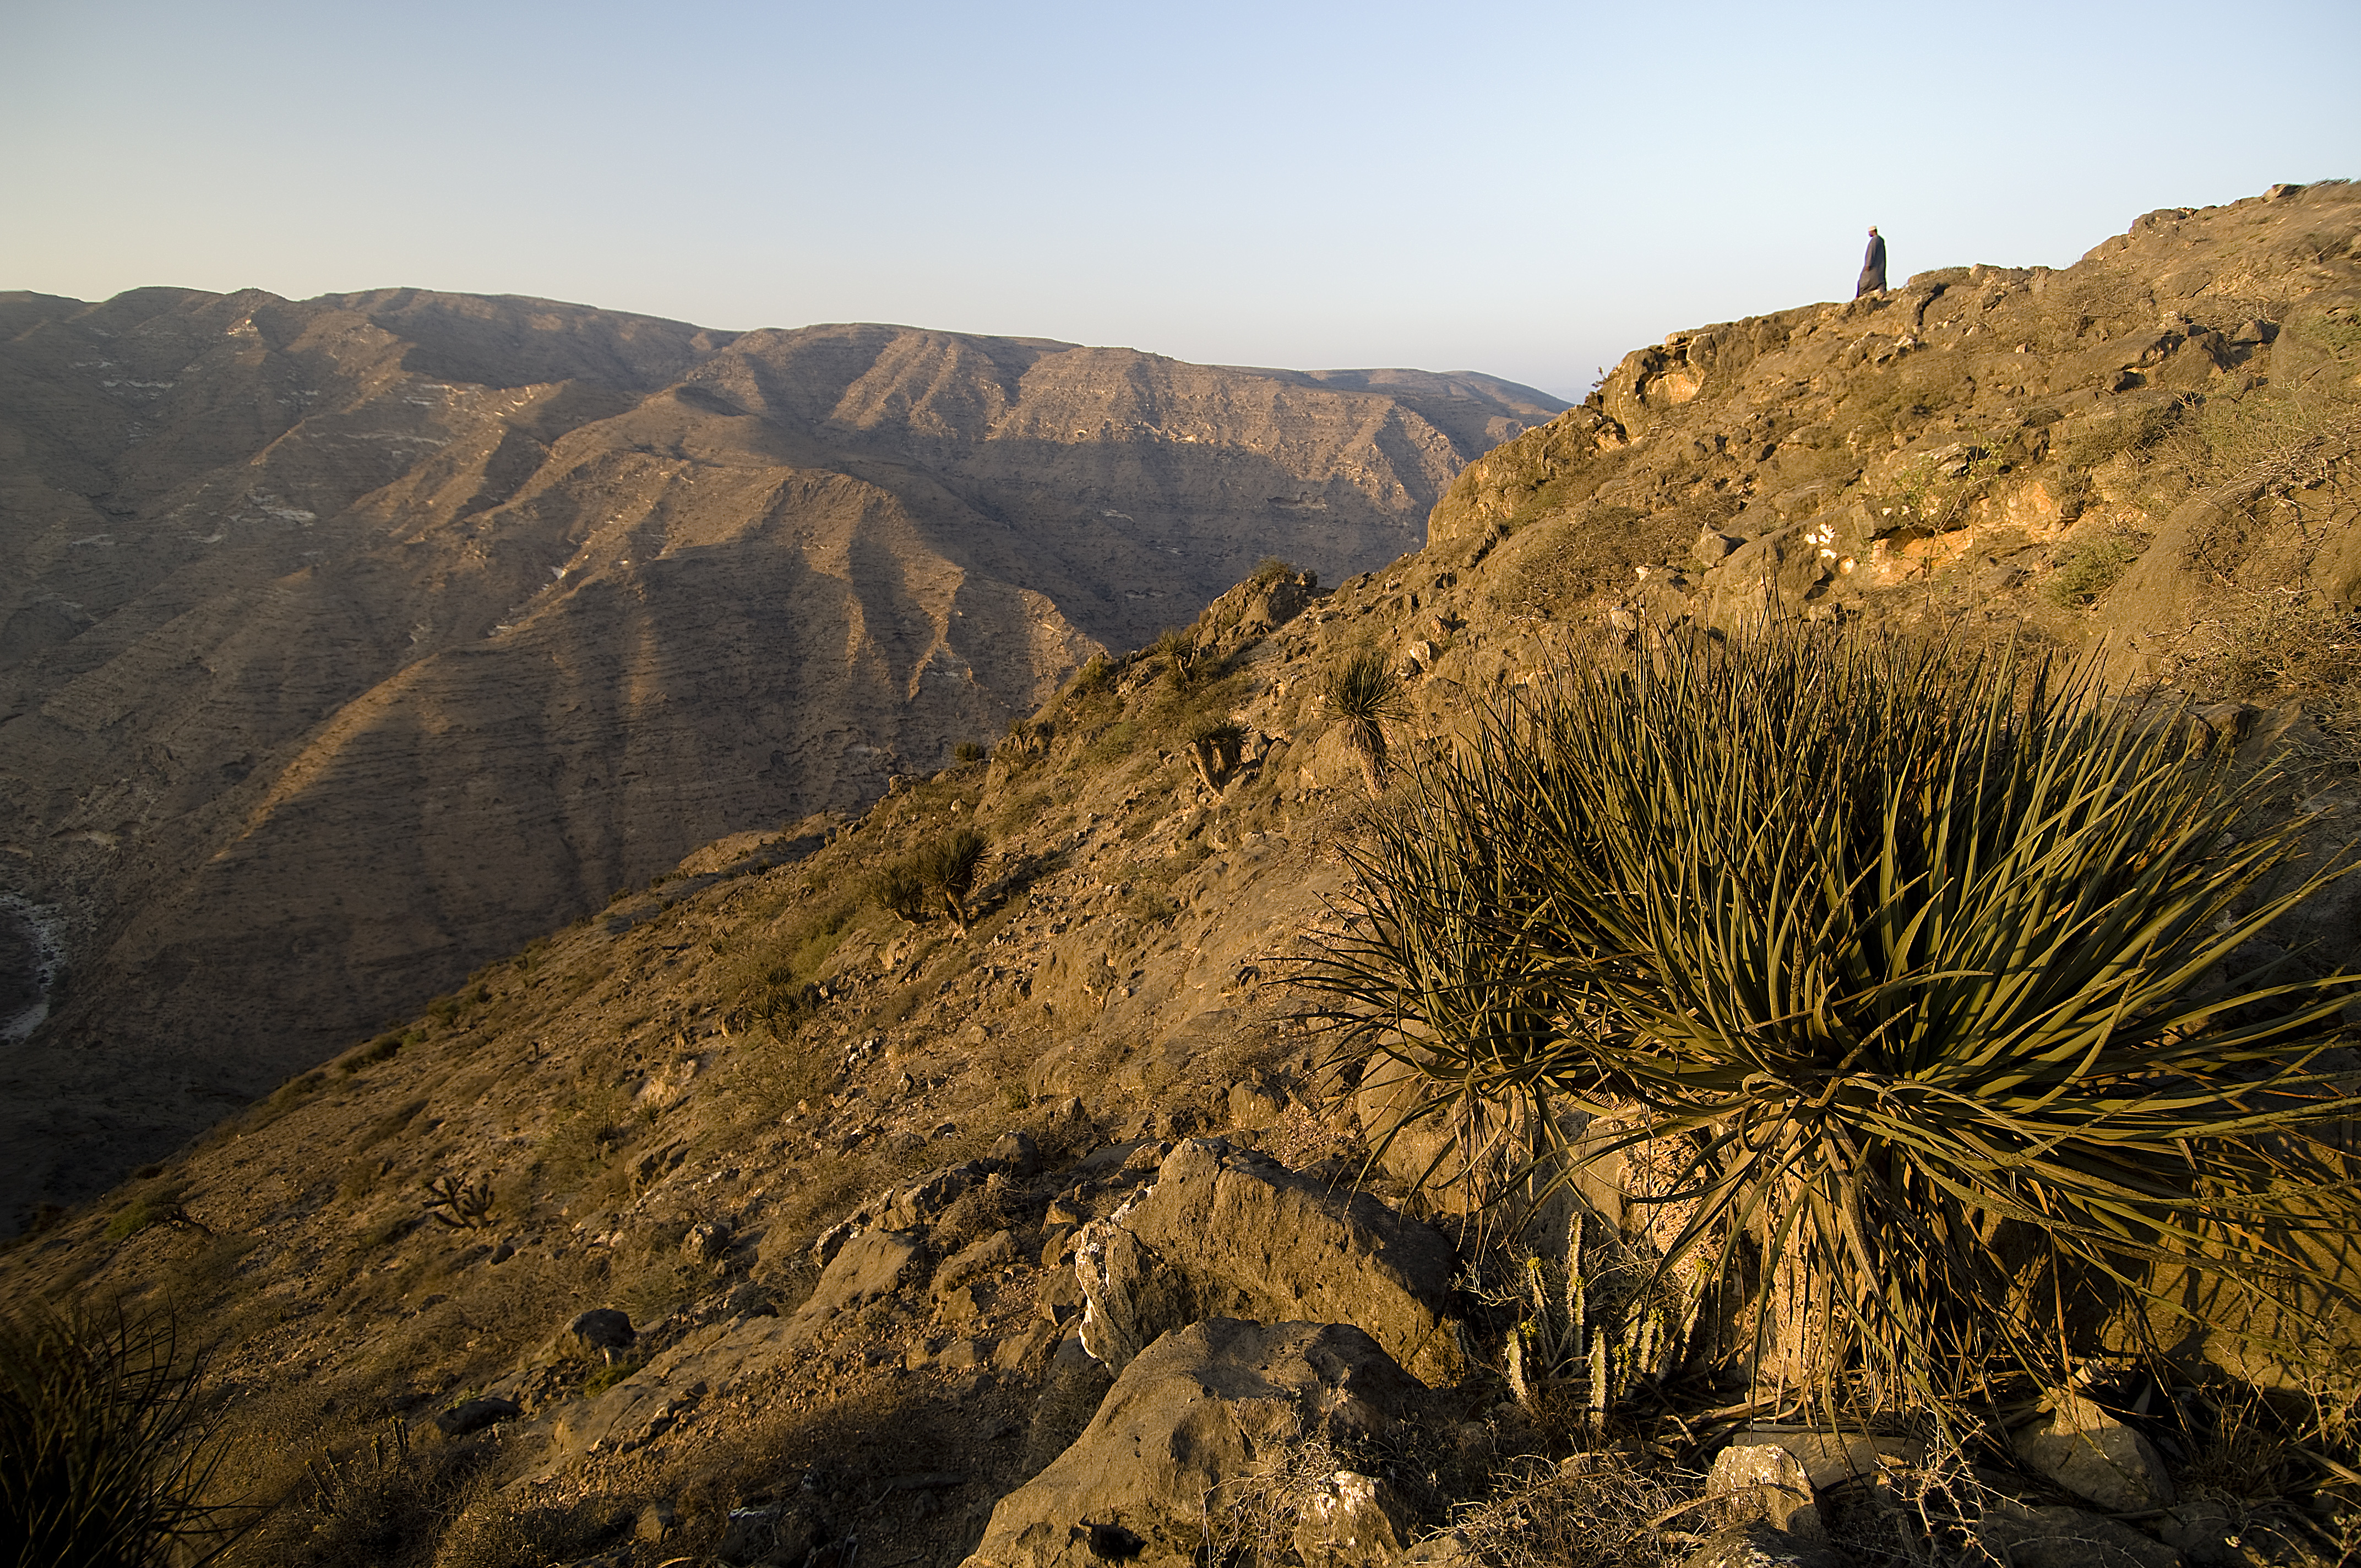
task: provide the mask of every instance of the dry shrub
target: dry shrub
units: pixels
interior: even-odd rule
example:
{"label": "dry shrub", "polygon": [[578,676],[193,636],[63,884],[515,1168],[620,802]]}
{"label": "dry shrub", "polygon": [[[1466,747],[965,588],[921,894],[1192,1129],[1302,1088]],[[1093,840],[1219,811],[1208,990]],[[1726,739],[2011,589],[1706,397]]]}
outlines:
{"label": "dry shrub", "polygon": [[1664,1540],[1656,1522],[1696,1496],[1700,1479],[1682,1472],[1648,1470],[1615,1453],[1587,1453],[1555,1467],[1538,1458],[1517,1461],[1502,1472],[1492,1497],[1457,1511],[1452,1530],[1484,1568],[1655,1568],[1679,1561],[1689,1546]]}

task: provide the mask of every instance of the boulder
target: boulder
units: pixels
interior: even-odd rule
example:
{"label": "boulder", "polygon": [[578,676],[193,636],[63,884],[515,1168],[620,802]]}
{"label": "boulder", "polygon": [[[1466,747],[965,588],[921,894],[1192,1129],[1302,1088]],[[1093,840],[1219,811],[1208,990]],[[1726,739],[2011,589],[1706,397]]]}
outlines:
{"label": "boulder", "polygon": [[2182,1552],[2119,1522],[2068,1507],[2032,1508],[2004,1498],[1994,1498],[1985,1504],[1978,1528],[1979,1543],[1993,1556],[2015,1568],[2182,1568]]}
{"label": "boulder", "polygon": [[1734,1525],[1719,1530],[1681,1561],[1680,1568],[1839,1568],[1845,1562],[1826,1546],[1804,1540],[1759,1520]]}
{"label": "boulder", "polygon": [[2135,1512],[2168,1507],[2176,1501],[2176,1491],[2159,1456],[2147,1440],[2086,1398],[2070,1395],[2015,1439],[2016,1453],[2028,1466],[2062,1487],[2113,1512]]}
{"label": "boulder", "polygon": [[725,1225],[710,1222],[699,1222],[691,1225],[684,1236],[680,1249],[682,1256],[691,1264],[710,1265],[721,1261],[730,1251],[734,1238],[730,1229]]}
{"label": "boulder", "polygon": [[456,1437],[467,1435],[502,1422],[515,1420],[522,1415],[522,1408],[510,1398],[495,1397],[484,1397],[464,1400],[435,1415],[434,1423],[445,1436]]}
{"label": "boulder", "polygon": [[[1176,1568],[1195,1563],[1202,1541],[1207,1496],[1215,1488],[1271,1467],[1302,1434],[1324,1426],[1332,1436],[1379,1437],[1400,1420],[1422,1389],[1370,1336],[1348,1325],[1295,1322],[1263,1324],[1218,1318],[1168,1332],[1128,1362],[1079,1438],[1029,1483],[1000,1500],[967,1568],[1095,1568],[1091,1530],[1125,1532],[1139,1568]],[[1326,1532],[1316,1506],[1304,1508],[1295,1544],[1307,1562],[1383,1563],[1395,1550],[1375,1541],[1346,1548],[1341,1540],[1377,1536],[1374,1519],[1401,1520],[1400,1504],[1354,1472],[1334,1487]]]}
{"label": "boulder", "polygon": [[1034,1139],[1021,1130],[1003,1134],[993,1145],[986,1157],[987,1161],[1021,1179],[1028,1179],[1041,1173],[1042,1162],[1038,1148]]}
{"label": "boulder", "polygon": [[1768,1446],[1784,1450],[1798,1463],[1810,1487],[1817,1494],[1882,1477],[1888,1459],[1913,1466],[1924,1462],[1924,1444],[1916,1440],[1885,1435],[1823,1431],[1806,1429],[1753,1428],[1740,1431],[1730,1441],[1730,1450]]}
{"label": "boulder", "polygon": [[937,1270],[933,1283],[933,1294],[939,1299],[962,1285],[994,1270],[1017,1263],[1021,1255],[1012,1232],[1003,1228],[971,1244],[944,1262]]}
{"label": "boulder", "polygon": [[668,1499],[655,1499],[643,1506],[637,1516],[633,1534],[634,1540],[650,1543],[660,1543],[670,1540],[677,1530],[677,1515],[675,1506]]}
{"label": "boulder", "polygon": [[1403,1218],[1369,1195],[1345,1192],[1218,1140],[1194,1140],[1179,1146],[1163,1163],[1155,1186],[1111,1216],[1085,1228],[1075,1266],[1085,1299],[1083,1340],[1090,1352],[1117,1373],[1160,1334],[1201,1320],[1224,1316],[1273,1321],[1313,1320],[1351,1322],[1369,1334],[1405,1367],[1430,1383],[1455,1382],[1463,1367],[1451,1295],[1456,1258],[1449,1243],[1431,1227]]}
{"label": "boulder", "polygon": [[1299,1520],[1290,1539],[1302,1563],[1327,1564],[1390,1564],[1409,1547],[1420,1523],[1414,1511],[1394,1488],[1379,1478],[1341,1468],[1314,1483],[1299,1506]]}
{"label": "boulder", "polygon": [[1727,1498],[1728,1516],[1737,1522],[1762,1520],[1805,1540],[1826,1540],[1815,1490],[1802,1461],[1782,1445],[1760,1442],[1730,1445],[1717,1455],[1707,1478],[1708,1497]]}
{"label": "boulder", "polygon": [[567,1332],[585,1354],[603,1358],[611,1364],[630,1349],[636,1340],[636,1332],[626,1313],[615,1308],[594,1308],[580,1313],[569,1323]]}

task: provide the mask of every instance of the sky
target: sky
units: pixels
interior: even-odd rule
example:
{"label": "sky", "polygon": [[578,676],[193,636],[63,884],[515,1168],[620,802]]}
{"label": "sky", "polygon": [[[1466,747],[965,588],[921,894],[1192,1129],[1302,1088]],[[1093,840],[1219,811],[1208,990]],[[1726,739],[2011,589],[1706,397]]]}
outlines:
{"label": "sky", "polygon": [[1870,223],[1889,239],[1892,277],[1966,262],[2065,266],[2149,209],[2230,202],[2280,181],[2361,176],[2361,6],[2355,0],[1917,6],[1622,4],[937,4],[301,0],[0,0],[0,286],[98,300],[145,284],[312,295],[394,286],[547,297],[738,329],[862,320],[1126,346],[1206,363],[1483,370],[1576,400],[1624,352],[1686,327],[1850,295]]}

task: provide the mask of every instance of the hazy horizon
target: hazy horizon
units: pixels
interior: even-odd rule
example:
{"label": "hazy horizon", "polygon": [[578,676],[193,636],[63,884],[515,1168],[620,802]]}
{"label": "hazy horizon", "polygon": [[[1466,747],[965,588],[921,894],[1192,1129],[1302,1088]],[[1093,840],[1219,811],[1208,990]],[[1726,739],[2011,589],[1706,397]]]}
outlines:
{"label": "hazy horizon", "polygon": [[2361,174],[2361,104],[2337,62],[2361,56],[2361,10],[2320,4],[2260,5],[2239,15],[2256,63],[2202,124],[2132,103],[2125,88],[2182,79],[2156,39],[2202,47],[2221,23],[2198,5],[2005,6],[1964,27],[1955,16],[1702,6],[1670,13],[1225,5],[1148,16],[1068,5],[860,13],[809,5],[694,5],[652,21],[621,5],[318,9],[257,0],[204,8],[29,0],[3,20],[0,286],[98,300],[134,287],[259,288],[293,298],[394,287],[553,298],[736,331],[857,320],[1121,346],[1217,365],[1477,370],[1576,400],[1621,352],[1680,328],[1849,294],[1868,224],[1888,236],[1893,277],[1964,262],[2063,266],[2147,209],[2229,202],[2277,183]]}

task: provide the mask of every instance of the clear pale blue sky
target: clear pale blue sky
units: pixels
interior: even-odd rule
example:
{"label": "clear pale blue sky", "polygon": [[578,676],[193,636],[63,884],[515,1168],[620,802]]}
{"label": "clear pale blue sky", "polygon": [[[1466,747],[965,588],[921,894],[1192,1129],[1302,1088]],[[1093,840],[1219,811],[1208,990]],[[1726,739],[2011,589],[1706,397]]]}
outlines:
{"label": "clear pale blue sky", "polygon": [[1577,398],[1622,351],[1684,326],[1849,294],[1867,224],[1882,225],[1901,275],[1966,261],[2062,265],[2152,207],[2225,202],[2279,181],[2361,175],[2361,4],[2326,3],[1916,5],[1266,5],[672,4],[302,0],[0,0],[0,285],[97,299],[144,283],[311,294],[394,285],[541,295],[737,328],[867,319],[1131,346],[1213,363],[1478,368]]}

